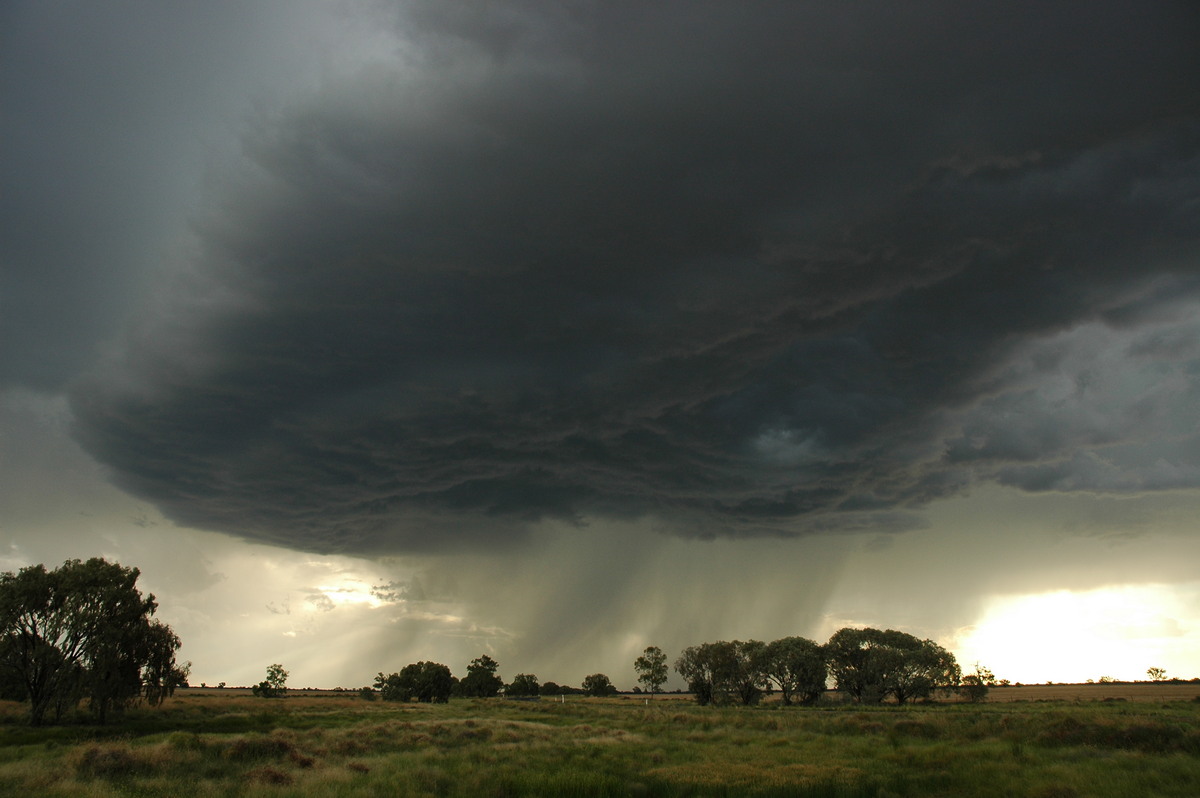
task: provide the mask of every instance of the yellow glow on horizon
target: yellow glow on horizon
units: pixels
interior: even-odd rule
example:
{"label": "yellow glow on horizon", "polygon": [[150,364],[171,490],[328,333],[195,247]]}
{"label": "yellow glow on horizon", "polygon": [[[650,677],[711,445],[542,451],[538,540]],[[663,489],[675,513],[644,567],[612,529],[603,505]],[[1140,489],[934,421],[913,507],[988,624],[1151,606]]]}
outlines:
{"label": "yellow glow on horizon", "polygon": [[366,583],[353,583],[347,582],[339,586],[325,585],[320,585],[316,588],[336,606],[355,605],[365,605],[373,608],[383,606],[385,602],[380,599]]}
{"label": "yellow glow on horizon", "polygon": [[976,661],[992,670],[998,678],[1022,683],[1098,681],[1102,676],[1131,681],[1147,679],[1147,668],[1164,667],[1169,677],[1189,678],[1200,675],[1200,642],[1187,624],[1193,618],[1198,585],[1142,585],[1113,587],[1077,592],[1064,590],[1031,595],[998,597],[988,606],[978,623],[960,635],[956,648],[961,666],[968,673]]}

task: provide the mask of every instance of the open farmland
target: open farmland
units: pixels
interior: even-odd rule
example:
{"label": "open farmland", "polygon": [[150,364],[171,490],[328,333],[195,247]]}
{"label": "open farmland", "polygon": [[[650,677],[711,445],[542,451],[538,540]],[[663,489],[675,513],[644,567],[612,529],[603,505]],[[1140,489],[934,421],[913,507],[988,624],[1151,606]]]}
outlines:
{"label": "open farmland", "polygon": [[[1134,701],[1157,702],[1200,700],[1200,681],[1167,681],[1163,682],[1124,682],[1085,684],[1044,684],[996,687],[991,689],[987,698],[988,703],[1005,702],[1079,701]],[[215,697],[252,696],[251,689],[246,687],[190,687],[178,690],[177,696],[211,696]],[[338,690],[303,690],[291,689],[286,692],[291,697],[308,697],[347,698],[356,694],[352,691]],[[652,698],[656,701],[690,701],[689,694],[673,693],[659,693]],[[611,700],[643,702],[651,697],[644,694],[625,694]],[[845,700],[837,691],[831,690],[825,696],[824,703],[837,703]],[[942,702],[957,702],[956,696],[939,696]],[[766,704],[779,700],[776,694],[763,698]],[[580,696],[568,696],[569,701],[580,701]],[[544,697],[544,701],[558,701],[557,697]]]}
{"label": "open farmland", "polygon": [[988,702],[1035,701],[1088,701],[1121,700],[1146,702],[1192,700],[1200,699],[1200,682],[1136,682],[1124,683],[1026,685],[994,688],[989,693]]}
{"label": "open farmland", "polygon": [[[120,725],[29,728],[19,704],[0,705],[0,792],[6,795],[79,796],[347,796],[390,795],[439,796],[593,795],[730,796],[1194,796],[1200,774],[1200,701],[1005,701],[869,707],[832,703],[812,708],[710,708],[674,696],[647,703],[631,697],[553,701],[454,700],[442,706],[365,701],[346,694],[310,693],[279,700],[187,691],[157,709],[136,709]],[[1008,688],[994,693],[1033,691],[1038,688]]]}

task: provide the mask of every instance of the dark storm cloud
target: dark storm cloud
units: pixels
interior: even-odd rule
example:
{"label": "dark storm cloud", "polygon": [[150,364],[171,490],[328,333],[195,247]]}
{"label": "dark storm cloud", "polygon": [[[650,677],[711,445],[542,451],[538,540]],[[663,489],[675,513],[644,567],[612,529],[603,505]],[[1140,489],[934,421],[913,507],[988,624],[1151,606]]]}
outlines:
{"label": "dark storm cloud", "polygon": [[[985,478],[1036,489],[1075,489],[1090,457],[1121,470],[1105,447],[1142,445],[1172,430],[1135,418],[1063,424],[1040,392],[1057,372],[1047,343],[1035,368],[1019,365],[1039,344],[1083,324],[1135,332],[1162,321],[1162,308],[1195,298],[1200,154],[1195,10],[1181,3],[1129,11],[1119,4],[718,4],[409,3],[387,17],[397,34],[396,56],[335,77],[304,100],[260,119],[245,140],[246,160],[198,231],[196,262],[131,335],[122,355],[79,385],[73,396],[80,440],[130,489],[181,522],[310,549],[364,551],[443,549],[514,537],[538,518],[644,517],[684,534],[772,534],[909,528],[921,522],[907,511]],[[1193,354],[1184,331],[1160,327],[1120,364],[1148,358],[1185,383]],[[1124,490],[1196,485],[1185,475],[1172,482],[1093,480],[1089,487]],[[1193,392],[1186,386],[1162,397],[1173,409]],[[1087,341],[1079,335],[1062,345],[1077,354]]]}
{"label": "dark storm cloud", "polygon": [[[300,20],[309,3],[203,4],[179,6],[133,0],[43,3],[15,1],[0,9],[0,258],[0,388],[20,385],[58,391],[97,356],[98,343],[114,335],[145,299],[142,287],[166,249],[168,234],[191,211],[185,204],[206,162],[218,153],[235,114],[248,97],[280,85],[279,69],[297,71],[294,50],[305,45],[311,58],[315,49],[302,25],[270,16],[281,6]],[[254,71],[253,85],[247,85],[244,72]]]}

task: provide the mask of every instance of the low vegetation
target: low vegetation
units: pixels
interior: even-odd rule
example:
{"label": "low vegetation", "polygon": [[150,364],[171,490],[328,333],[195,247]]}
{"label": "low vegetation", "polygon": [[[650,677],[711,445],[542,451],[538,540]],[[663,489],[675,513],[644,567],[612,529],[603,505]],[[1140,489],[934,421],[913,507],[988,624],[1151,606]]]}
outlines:
{"label": "low vegetation", "polygon": [[30,728],[20,705],[0,703],[0,794],[103,798],[107,796],[526,796],[1043,796],[1193,796],[1200,779],[1200,703],[1072,702],[863,705],[821,701],[812,706],[701,707],[686,698],[574,698],[565,702],[456,699],[444,704],[364,701],[354,693],[264,701],[245,695],[183,693],[159,708],[131,708],[122,726],[74,725]]}

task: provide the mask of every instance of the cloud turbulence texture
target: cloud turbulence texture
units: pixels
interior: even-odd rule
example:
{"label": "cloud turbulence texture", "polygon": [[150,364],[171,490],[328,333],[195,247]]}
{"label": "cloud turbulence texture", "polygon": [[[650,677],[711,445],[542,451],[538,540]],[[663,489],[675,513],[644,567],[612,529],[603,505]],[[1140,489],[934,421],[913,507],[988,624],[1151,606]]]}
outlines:
{"label": "cloud turbulence texture", "polygon": [[78,437],[128,491],[153,501],[177,522],[308,550],[377,553],[504,545],[540,519],[648,518],[677,535],[788,535],[915,526],[921,505],[989,480],[1032,490],[1138,491],[1200,485],[1200,442],[1187,409],[1196,406],[1200,233],[1200,26],[1192,4],[1048,3],[562,3],[450,4],[424,2],[389,12],[397,50],[255,120],[245,134],[243,160],[196,227],[189,261],[112,357],[73,390]]}

